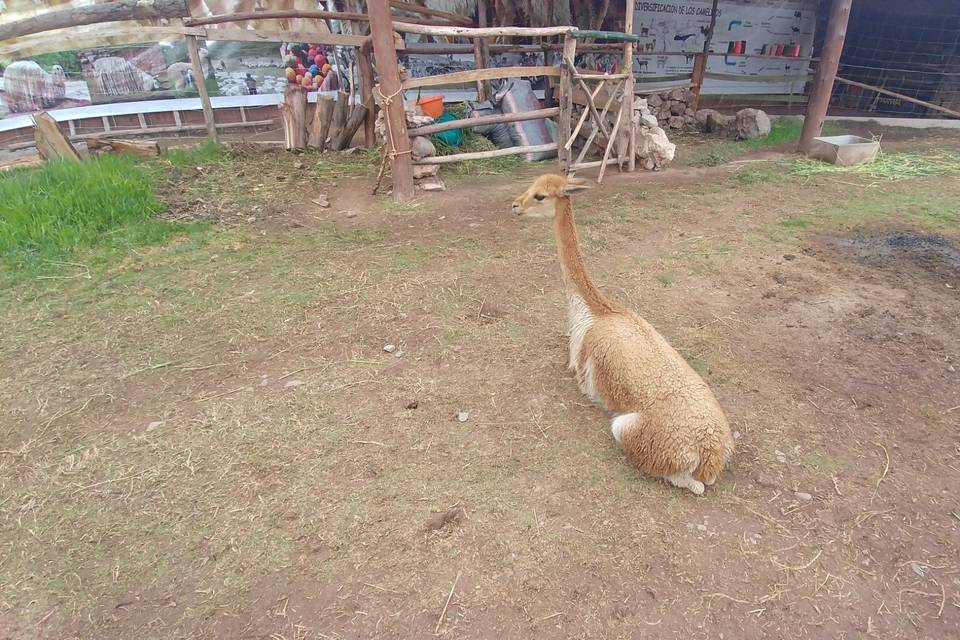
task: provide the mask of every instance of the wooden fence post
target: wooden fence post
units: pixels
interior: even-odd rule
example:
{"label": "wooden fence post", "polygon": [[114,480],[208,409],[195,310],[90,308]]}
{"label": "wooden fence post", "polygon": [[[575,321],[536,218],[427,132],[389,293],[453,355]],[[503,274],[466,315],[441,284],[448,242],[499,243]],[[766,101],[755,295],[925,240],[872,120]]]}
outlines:
{"label": "wooden fence post", "polygon": [[[627,74],[623,89],[624,93],[622,106],[623,116],[626,120],[627,132],[627,141],[628,169],[632,172],[636,167],[636,128],[633,122],[634,85],[633,62],[633,41],[626,41],[623,46],[623,65],[622,72]],[[624,33],[630,34],[633,32],[634,4],[633,0],[626,0],[626,7]],[[605,166],[601,166],[601,173],[605,167]]]}
{"label": "wooden fence post", "polygon": [[565,176],[570,170],[572,154],[572,147],[567,150],[566,145],[572,132],[574,82],[573,71],[575,67],[575,59],[577,40],[569,34],[565,34],[562,55],[560,63],[560,81],[559,85],[560,93],[558,100],[560,111],[558,118],[558,156],[561,173]]}
{"label": "wooden fence post", "polygon": [[711,16],[709,26],[705,35],[702,53],[695,60],[691,81],[692,102],[691,109],[694,111],[698,111],[703,81],[709,56],[710,48],[715,28],[718,9],[718,4],[719,0],[713,0],[711,11]]}
{"label": "wooden fence post", "polygon": [[204,119],[209,139],[214,142],[218,142],[218,136],[215,123],[213,111],[206,85],[206,79],[199,54],[199,49],[196,36],[190,35],[185,36],[187,48],[191,61],[194,80],[200,99],[203,110]]}
{"label": "wooden fence post", "polygon": [[819,136],[826,116],[844,43],[847,25],[853,0],[833,0],[819,65],[807,107],[798,150],[804,153],[809,153],[814,137]]}
{"label": "wooden fence post", "polygon": [[373,41],[375,60],[379,83],[375,90],[380,91],[383,104],[387,134],[386,151],[391,162],[394,199],[401,202],[414,198],[413,169],[410,144],[407,132],[404,99],[393,35],[392,20],[388,0],[368,0],[367,7]]}

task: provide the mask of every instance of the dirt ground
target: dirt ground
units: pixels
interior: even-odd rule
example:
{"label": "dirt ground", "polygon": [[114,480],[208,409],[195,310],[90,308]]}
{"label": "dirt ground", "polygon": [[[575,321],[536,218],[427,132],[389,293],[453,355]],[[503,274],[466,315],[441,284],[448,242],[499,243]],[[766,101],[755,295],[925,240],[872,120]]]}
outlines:
{"label": "dirt ground", "polygon": [[[541,168],[525,168],[514,175],[449,176],[448,190],[403,206],[369,194],[371,178],[291,166],[290,156],[234,158],[208,183],[203,168],[171,175],[172,216],[223,212],[227,224],[164,248],[136,249],[121,263],[22,285],[5,295],[0,312],[0,547],[0,638],[186,638],[302,640],[324,638],[948,638],[960,630],[960,184],[955,175],[879,183],[849,175],[799,179],[775,158],[700,168],[685,166],[685,146],[675,167],[661,173],[615,174],[575,203],[588,266],[603,291],[632,305],[666,336],[711,385],[735,429],[737,452],[718,485],[699,498],[632,471],[609,434],[609,418],[580,395],[565,365],[564,302],[550,225],[511,219],[509,202]],[[884,137],[886,148],[960,147],[960,139],[914,133]],[[330,209],[313,203],[319,190],[330,194]]]}

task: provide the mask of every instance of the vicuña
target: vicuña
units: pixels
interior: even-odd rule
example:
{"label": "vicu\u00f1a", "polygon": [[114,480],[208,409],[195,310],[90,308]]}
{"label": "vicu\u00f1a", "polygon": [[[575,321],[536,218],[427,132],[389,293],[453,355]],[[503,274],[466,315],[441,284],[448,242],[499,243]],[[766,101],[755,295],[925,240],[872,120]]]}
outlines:
{"label": "vicu\u00f1a", "polygon": [[581,391],[614,415],[611,424],[612,433],[631,463],[647,474],[663,478],[675,486],[688,489],[698,495],[715,482],[733,452],[734,444],[726,418],[709,388],[701,378],[652,326],[635,312],[605,297],[593,284],[586,270],[579,242],[570,195],[588,188],[581,182],[555,175],[545,175],[538,178],[512,205],[513,214],[523,217],[553,219],[564,283],[568,298],[569,366],[575,373]]}

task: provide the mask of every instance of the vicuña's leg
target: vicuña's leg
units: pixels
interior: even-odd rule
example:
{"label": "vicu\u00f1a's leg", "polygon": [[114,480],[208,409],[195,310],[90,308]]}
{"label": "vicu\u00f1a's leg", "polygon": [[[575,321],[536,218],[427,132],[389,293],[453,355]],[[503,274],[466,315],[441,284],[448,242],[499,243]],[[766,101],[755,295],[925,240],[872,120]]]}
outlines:
{"label": "vicu\u00f1a's leg", "polygon": [[685,488],[697,495],[703,494],[704,490],[704,484],[693,478],[690,471],[673,474],[663,478],[673,485],[679,488]]}

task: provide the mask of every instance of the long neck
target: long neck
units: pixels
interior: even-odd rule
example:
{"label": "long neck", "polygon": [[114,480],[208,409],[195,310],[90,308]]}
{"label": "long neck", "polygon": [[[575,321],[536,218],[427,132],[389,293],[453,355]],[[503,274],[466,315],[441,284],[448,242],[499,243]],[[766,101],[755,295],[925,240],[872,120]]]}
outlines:
{"label": "long neck", "polygon": [[561,197],[556,200],[556,211],[554,219],[554,228],[565,286],[569,295],[578,295],[594,314],[610,310],[611,306],[609,302],[593,284],[586,270],[577,232],[570,197]]}

